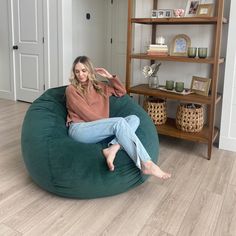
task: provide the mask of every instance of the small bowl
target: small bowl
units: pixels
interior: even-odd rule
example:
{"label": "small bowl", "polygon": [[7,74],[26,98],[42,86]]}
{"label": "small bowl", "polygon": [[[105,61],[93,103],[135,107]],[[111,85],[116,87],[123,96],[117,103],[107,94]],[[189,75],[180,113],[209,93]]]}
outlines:
{"label": "small bowl", "polygon": [[184,15],[184,11],[185,13],[184,9],[174,9],[173,12],[175,17],[183,17]]}

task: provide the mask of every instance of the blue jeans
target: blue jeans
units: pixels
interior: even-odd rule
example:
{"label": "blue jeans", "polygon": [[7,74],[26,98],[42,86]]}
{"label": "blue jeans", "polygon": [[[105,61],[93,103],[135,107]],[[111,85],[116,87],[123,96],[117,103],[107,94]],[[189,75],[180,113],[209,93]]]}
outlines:
{"label": "blue jeans", "polygon": [[135,115],[131,115],[124,118],[118,117],[103,119],[90,122],[72,123],[69,128],[69,136],[75,140],[84,143],[96,143],[101,141],[109,137],[114,136],[116,137],[108,145],[118,143],[122,146],[129,156],[134,162],[139,169],[141,169],[141,162],[151,161],[151,159],[141,142],[135,133],[140,123],[139,118]]}

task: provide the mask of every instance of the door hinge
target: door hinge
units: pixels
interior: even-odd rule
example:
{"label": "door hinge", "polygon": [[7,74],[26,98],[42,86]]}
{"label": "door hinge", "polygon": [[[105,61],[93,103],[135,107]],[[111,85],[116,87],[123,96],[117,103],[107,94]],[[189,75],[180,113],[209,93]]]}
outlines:
{"label": "door hinge", "polygon": [[43,90],[45,91],[45,83],[43,86]]}
{"label": "door hinge", "polygon": [[111,37],[110,41],[111,45],[113,43],[113,39]]}
{"label": "door hinge", "polygon": [[42,42],[44,45],[44,37],[42,37]]}
{"label": "door hinge", "polygon": [[113,0],[111,0],[111,4],[113,4]]}

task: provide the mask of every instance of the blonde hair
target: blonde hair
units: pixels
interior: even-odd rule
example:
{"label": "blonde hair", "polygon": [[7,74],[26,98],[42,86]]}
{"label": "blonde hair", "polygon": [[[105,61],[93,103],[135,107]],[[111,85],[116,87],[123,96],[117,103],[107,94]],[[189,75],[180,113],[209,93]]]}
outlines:
{"label": "blonde hair", "polygon": [[71,76],[69,79],[70,83],[83,95],[87,92],[86,91],[84,87],[82,85],[77,79],[75,73],[75,66],[79,63],[83,64],[88,71],[88,79],[92,84],[92,85],[96,91],[98,93],[103,96],[104,96],[103,90],[102,89],[99,85],[99,83],[95,76],[94,69],[93,65],[90,59],[86,56],[78,56],[74,61],[72,67]]}

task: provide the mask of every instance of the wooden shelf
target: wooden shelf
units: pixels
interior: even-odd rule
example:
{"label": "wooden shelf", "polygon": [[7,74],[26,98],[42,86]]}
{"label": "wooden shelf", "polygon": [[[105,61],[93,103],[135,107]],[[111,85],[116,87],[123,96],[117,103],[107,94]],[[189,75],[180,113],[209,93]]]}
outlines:
{"label": "wooden shelf", "polygon": [[[183,139],[187,140],[200,142],[203,143],[208,143],[209,137],[209,128],[206,126],[204,126],[202,130],[200,132],[192,133],[185,132],[180,130],[176,128],[175,119],[169,118],[168,118],[166,123],[162,125],[157,125],[156,128],[159,134],[165,135],[169,136]],[[218,134],[219,131],[215,126],[214,131],[214,142]]]}
{"label": "wooden shelf", "polygon": [[[183,17],[181,18],[131,18],[131,23],[148,24],[192,24],[216,24],[218,20],[218,18],[216,17]],[[227,23],[227,19],[226,18],[222,18],[222,23]]]}
{"label": "wooden shelf", "polygon": [[[217,128],[215,128],[216,104],[222,99],[221,95],[217,93],[218,88],[219,72],[220,64],[224,63],[225,59],[220,57],[221,51],[221,47],[223,24],[227,23],[227,19],[223,17],[224,11],[224,0],[216,0],[214,3],[215,8],[213,17],[206,16],[202,17],[197,16],[193,17],[167,18],[141,18],[135,17],[133,10],[138,1],[132,0],[128,0],[128,8],[127,49],[126,72],[126,88],[129,93],[138,94],[148,96],[159,97],[163,99],[170,99],[190,103],[198,103],[207,105],[207,124],[203,128],[201,132],[195,133],[189,133],[181,131],[176,128],[174,119],[168,119],[165,125],[157,126],[158,133],[165,135],[193,141],[206,143],[208,147],[207,156],[209,160],[211,158],[213,142],[214,142],[219,132]],[[155,60],[160,61],[165,61],[175,63],[177,67],[183,68],[183,74],[188,63],[199,63],[204,64],[208,67],[210,73],[208,77],[211,78],[210,95],[208,96],[193,94],[184,95],[158,89],[150,89],[147,84],[134,85],[137,83],[133,74],[132,62],[137,59],[140,60],[147,60],[153,64]],[[140,40],[140,34],[135,40],[136,34],[134,34],[135,24],[147,25],[150,29],[151,44],[156,44],[156,38],[159,33],[160,25],[165,28],[165,30],[169,28],[169,34],[171,34],[174,26],[185,28],[189,25],[193,27],[200,28],[203,26],[211,26],[213,30],[204,33],[211,35],[210,41],[212,56],[204,59],[197,58],[190,58],[186,56],[167,56],[149,55],[146,53],[138,53],[133,51],[136,40]],[[152,9],[159,9],[159,0],[152,0]],[[193,34],[194,38],[199,36],[199,42],[202,37],[198,34]],[[170,71],[166,71],[167,75]]]}
{"label": "wooden shelf", "polygon": [[[214,64],[215,62],[213,57],[209,57],[204,59],[198,58],[192,58],[180,56],[161,56],[149,55],[146,53],[134,53],[136,54],[131,54],[131,58],[136,59],[156,60],[163,61],[169,61],[182,62],[197,63]],[[219,65],[220,64],[224,62],[224,58],[220,58],[218,61]]]}
{"label": "wooden shelf", "polygon": [[[165,98],[183,101],[199,103],[206,104],[211,104],[211,97],[209,96],[204,96],[195,94],[183,95],[169,92],[161,90],[155,89],[150,89],[147,84],[141,84],[139,85],[134,86],[130,88],[129,88],[128,92],[131,93],[140,94],[148,96],[152,96],[156,97]],[[221,97],[221,96],[219,93],[217,96],[217,101],[220,101]]]}

